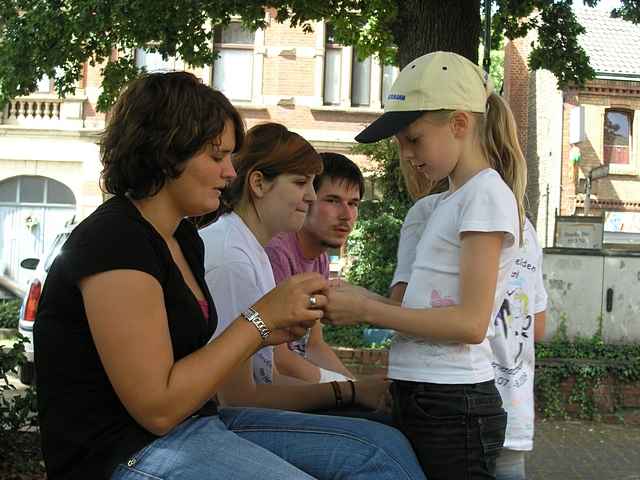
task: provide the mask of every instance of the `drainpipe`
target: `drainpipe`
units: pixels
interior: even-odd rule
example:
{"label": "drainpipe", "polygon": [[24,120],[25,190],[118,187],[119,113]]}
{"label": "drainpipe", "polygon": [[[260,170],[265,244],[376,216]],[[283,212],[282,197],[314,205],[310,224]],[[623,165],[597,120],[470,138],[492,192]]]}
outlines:
{"label": "drainpipe", "polygon": [[491,58],[490,60],[491,44],[491,0],[484,0],[484,15],[485,19],[484,34],[484,47],[483,64],[483,68],[488,75],[490,70]]}

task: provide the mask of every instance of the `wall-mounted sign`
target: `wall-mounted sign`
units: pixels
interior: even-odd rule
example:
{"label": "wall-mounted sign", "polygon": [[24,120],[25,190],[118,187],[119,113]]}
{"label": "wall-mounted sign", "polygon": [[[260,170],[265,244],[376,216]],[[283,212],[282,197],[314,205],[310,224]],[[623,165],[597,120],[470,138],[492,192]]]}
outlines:
{"label": "wall-mounted sign", "polygon": [[576,216],[556,216],[555,240],[554,247],[571,248],[601,249],[603,241],[603,217]]}
{"label": "wall-mounted sign", "polygon": [[619,212],[607,211],[605,214],[604,230],[608,232],[640,233],[640,212]]}

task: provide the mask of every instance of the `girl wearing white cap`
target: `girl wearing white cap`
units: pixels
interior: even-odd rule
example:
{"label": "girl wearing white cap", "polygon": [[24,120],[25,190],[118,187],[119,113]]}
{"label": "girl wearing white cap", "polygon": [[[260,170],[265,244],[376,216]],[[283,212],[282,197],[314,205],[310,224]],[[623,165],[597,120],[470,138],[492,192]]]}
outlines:
{"label": "girl wearing white cap", "polygon": [[435,52],[416,59],[401,71],[385,102],[385,113],[356,137],[359,142],[368,143],[395,135],[403,159],[435,182],[448,177],[449,189],[440,195],[417,245],[416,256],[401,305],[347,285],[331,290],[325,313],[326,321],[333,324],[351,324],[356,320],[396,330],[390,353],[388,376],[393,379],[394,421],[410,440],[429,479],[495,479],[495,464],[504,440],[506,417],[494,380],[492,351],[488,339],[493,336],[493,321],[504,297],[508,278],[519,246],[524,218],[523,200],[526,182],[526,164],[517,140],[515,122],[507,105],[493,90],[487,75],[469,60],[451,52]]}
{"label": "girl wearing white cap", "polygon": [[[534,424],[534,397],[535,343],[544,337],[547,298],[542,275],[542,250],[537,240],[535,229],[529,220],[525,219],[523,245],[510,275],[505,298],[495,320],[495,334],[490,341],[494,358],[493,364],[497,387],[508,415],[504,445],[496,464],[496,480],[526,480],[525,459],[527,452],[533,450]],[[416,255],[416,248],[427,223],[446,187],[440,182],[434,182],[418,172],[406,160],[400,159],[400,166],[407,190],[415,203],[407,213],[400,232],[396,267],[390,287],[390,297],[401,303],[409,280]]]}

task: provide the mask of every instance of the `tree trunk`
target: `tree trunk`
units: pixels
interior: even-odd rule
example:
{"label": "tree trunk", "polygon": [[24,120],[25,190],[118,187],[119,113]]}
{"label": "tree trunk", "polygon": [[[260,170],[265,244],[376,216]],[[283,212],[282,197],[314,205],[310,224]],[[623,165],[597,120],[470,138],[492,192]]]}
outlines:
{"label": "tree trunk", "polygon": [[398,17],[393,26],[393,32],[399,54],[399,64],[401,68],[405,66],[417,57],[433,51],[451,51],[466,57],[477,64],[478,59],[478,52],[481,29],[480,0],[396,0],[398,7]]}

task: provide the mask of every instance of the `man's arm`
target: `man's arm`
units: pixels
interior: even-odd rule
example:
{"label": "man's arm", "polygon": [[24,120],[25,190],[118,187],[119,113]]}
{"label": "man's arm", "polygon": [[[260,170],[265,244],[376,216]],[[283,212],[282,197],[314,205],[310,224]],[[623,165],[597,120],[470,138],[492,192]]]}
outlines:
{"label": "man's arm", "polygon": [[[318,383],[320,379],[320,369],[296,353],[290,350],[287,344],[281,344],[274,347],[274,362],[280,374],[302,380],[311,383]],[[274,378],[274,383],[281,383],[278,381]]]}
{"label": "man's arm", "polygon": [[312,363],[322,368],[339,373],[349,378],[355,379],[355,377],[343,364],[330,346],[324,341],[321,324],[317,323],[311,330],[307,344],[307,356]]}

